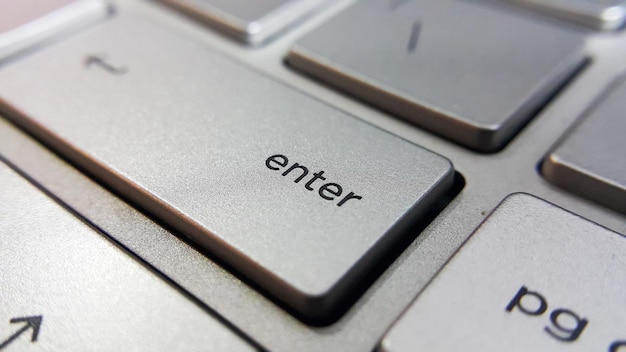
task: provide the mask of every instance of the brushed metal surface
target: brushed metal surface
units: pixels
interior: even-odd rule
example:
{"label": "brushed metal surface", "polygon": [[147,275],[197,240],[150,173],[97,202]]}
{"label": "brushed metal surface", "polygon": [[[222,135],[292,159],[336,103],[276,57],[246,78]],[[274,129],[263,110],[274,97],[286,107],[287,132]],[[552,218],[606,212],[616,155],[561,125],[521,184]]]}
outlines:
{"label": "brushed metal surface", "polygon": [[[454,171],[448,160],[369,125],[240,66],[162,27],[139,17],[120,16],[67,43],[0,72],[0,100],[6,109],[13,110],[15,121],[33,131],[65,155],[202,246],[212,254],[231,265],[304,316],[324,320],[398,240],[405,236],[407,225],[417,222],[452,184]],[[97,52],[98,63],[91,62]]]}
{"label": "brushed metal surface", "polygon": [[245,0],[161,0],[166,3],[174,6],[203,21],[207,24],[242,42],[253,45],[263,44],[311,13],[322,5],[327,0],[257,0],[253,1]]}
{"label": "brushed metal surface", "polygon": [[570,191],[588,198],[626,214],[626,120],[624,111],[626,107],[626,85],[624,77],[620,77],[601,99],[595,102],[578,124],[568,132],[549,154],[542,164],[542,173],[551,182]]}
{"label": "brushed metal surface", "polygon": [[[107,240],[99,233],[53,201],[0,161],[0,251],[0,281],[2,285],[2,301],[0,305],[0,349],[8,351],[169,351],[175,350],[194,351],[255,351],[249,344],[226,327],[221,322]],[[9,342],[9,338],[26,324],[9,320],[39,316],[39,324],[31,327],[39,333],[27,329]]]}
{"label": "brushed metal surface", "polygon": [[626,347],[626,321],[623,317],[622,308],[626,303],[626,237],[618,234],[537,198],[524,194],[516,194],[506,198],[486,220],[391,329],[383,340],[381,351],[529,351],[618,351]]}
{"label": "brushed metal surface", "polygon": [[[619,31],[606,36],[590,32],[585,37],[585,51],[593,61],[535,118],[500,153],[488,155],[478,154],[346,96],[299,74],[283,64],[283,59],[297,40],[356,2],[351,0],[335,0],[328,8],[261,48],[251,50],[167,8],[151,1],[116,0],[117,13],[138,13],[184,34],[201,45],[214,48],[228,57],[372,124],[448,157],[466,180],[465,188],[374,282],[341,319],[329,326],[319,327],[304,324],[216,262],[201,253],[99,185],[4,119],[0,119],[0,152],[30,176],[100,228],[182,287],[205,305],[213,309],[271,351],[372,351],[387,329],[489,212],[508,194],[515,192],[529,192],[621,233],[626,233],[626,216],[565,191],[544,180],[537,171],[536,165],[565,131],[611,82],[626,69],[626,34]],[[536,17],[527,11],[514,13],[538,21],[547,21],[546,17]],[[562,29],[578,31],[579,27],[560,22]]]}
{"label": "brushed metal surface", "polygon": [[549,97],[583,62],[582,38],[575,33],[509,13],[484,2],[439,0],[408,1],[393,7],[388,0],[368,0],[359,2],[299,40],[289,53],[288,62],[295,67],[350,94],[396,114],[401,117],[462,144],[481,151],[495,151],[503,147]]}

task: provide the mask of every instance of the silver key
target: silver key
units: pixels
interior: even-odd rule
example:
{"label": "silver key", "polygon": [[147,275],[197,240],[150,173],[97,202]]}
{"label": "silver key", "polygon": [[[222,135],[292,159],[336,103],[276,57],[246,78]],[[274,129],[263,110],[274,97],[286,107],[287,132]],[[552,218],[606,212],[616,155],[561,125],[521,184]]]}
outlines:
{"label": "silver key", "polygon": [[196,43],[140,17],[120,16],[74,40],[0,72],[0,103],[13,119],[99,178],[203,246],[306,317],[317,318],[328,316],[335,306],[404,233],[407,224],[416,221],[451,184],[454,173],[450,161],[371,126],[230,61]]}
{"label": "silver key", "polygon": [[99,234],[55,203],[0,161],[0,268],[0,281],[2,285],[2,300],[0,304],[0,350],[17,351],[167,351],[177,350],[194,351],[220,350],[253,351],[252,347],[217,320],[126,254],[122,252]]}
{"label": "silver key", "polygon": [[208,24],[243,42],[254,45],[266,42],[297,21],[310,14],[327,0],[194,0],[162,0],[196,17],[200,18]]}
{"label": "silver key", "polygon": [[597,30],[616,30],[622,27],[626,21],[626,0],[506,0],[523,6],[584,25]]}
{"label": "silver key", "polygon": [[551,182],[559,186],[612,208],[626,214],[626,121],[624,111],[626,107],[626,78],[622,77],[610,89],[601,100],[597,102],[587,114],[554,148],[542,164],[542,173]]}
{"label": "silver key", "polygon": [[349,93],[462,144],[481,151],[494,151],[500,148],[531,118],[533,113],[583,61],[582,40],[575,34],[499,10],[497,6],[474,1],[429,0],[404,2],[391,2],[387,0],[366,0],[358,3],[302,39],[292,48],[288,58],[290,64]]}
{"label": "silver key", "polygon": [[67,32],[106,17],[110,11],[107,1],[101,0],[3,0],[1,5],[0,18],[0,63],[4,58],[8,57],[56,35]]}
{"label": "silver key", "polygon": [[382,340],[381,350],[386,352],[413,351],[483,351],[487,352],[548,351],[594,351],[621,352],[626,346],[626,321],[623,310],[626,305],[626,238],[555,206],[528,195],[516,194],[507,198],[474,233],[470,239],[435,278]]}

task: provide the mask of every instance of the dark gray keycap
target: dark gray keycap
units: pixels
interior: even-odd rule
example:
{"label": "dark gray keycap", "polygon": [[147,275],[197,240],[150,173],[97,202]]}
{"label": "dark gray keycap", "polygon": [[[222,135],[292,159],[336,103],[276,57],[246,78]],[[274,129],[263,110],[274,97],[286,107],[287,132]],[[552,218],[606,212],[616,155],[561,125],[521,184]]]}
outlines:
{"label": "dark gray keycap", "polygon": [[0,268],[0,281],[2,285],[2,299],[0,303],[0,350],[15,351],[223,351],[253,351],[254,349],[220,322],[107,240],[100,234],[55,203],[0,161]]}
{"label": "dark gray keycap", "polygon": [[82,167],[198,243],[305,316],[317,318],[329,315],[336,304],[352,289],[395,241],[405,234],[406,226],[419,219],[433,202],[452,184],[453,168],[448,160],[367,124],[271,80],[143,18],[120,16],[71,41],[0,72],[0,104],[16,121]]}
{"label": "dark gray keycap", "polygon": [[624,288],[626,284],[626,238],[578,216],[529,195],[518,194],[507,197],[502,203],[474,233],[468,241],[421,294],[383,339],[380,350],[387,352],[414,351],[430,351],[449,352],[458,351],[511,352],[534,351],[540,352],[561,351],[585,352],[590,351],[621,352],[626,346],[626,321],[623,314],[625,299]]}
{"label": "dark gray keycap", "polygon": [[582,41],[576,34],[504,11],[497,6],[475,1],[426,0],[422,1],[392,2],[385,0],[366,0],[358,3],[299,41],[287,56],[290,64],[347,92],[460,143],[481,151],[493,151],[500,148],[532,117],[533,113],[572,73],[583,62]]}
{"label": "dark gray keycap", "polygon": [[552,183],[626,214],[626,84],[624,78],[620,78],[609,90],[586,114],[582,119],[554,148],[542,164],[542,173]]}
{"label": "dark gray keycap", "polygon": [[551,15],[578,23],[597,30],[616,30],[622,27],[626,20],[626,0],[507,0],[534,10],[540,11]]}
{"label": "dark gray keycap", "polygon": [[102,0],[3,0],[0,6],[0,60],[36,44],[62,32],[67,32],[98,20],[106,16],[109,12],[108,1]]}
{"label": "dark gray keycap", "polygon": [[206,23],[243,42],[250,44],[260,44],[275,36],[280,32],[312,12],[327,0],[202,0],[162,0],[202,20]]}

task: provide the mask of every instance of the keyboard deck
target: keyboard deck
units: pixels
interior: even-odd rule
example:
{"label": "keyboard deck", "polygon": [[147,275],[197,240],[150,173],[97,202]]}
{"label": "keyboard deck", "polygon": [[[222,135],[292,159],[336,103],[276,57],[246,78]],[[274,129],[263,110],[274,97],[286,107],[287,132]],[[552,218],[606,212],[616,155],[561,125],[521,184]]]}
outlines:
{"label": "keyboard deck", "polygon": [[[181,67],[163,68],[163,80],[178,73],[191,79],[181,83],[190,89],[167,92],[171,87],[155,78],[154,95],[162,94],[165,99],[175,97],[171,110],[202,109],[207,102],[196,100],[199,97],[178,95],[194,91],[194,87],[219,89],[226,84],[237,91],[254,88],[227,82],[226,76],[243,68],[246,75],[277,83],[275,92],[290,90],[288,97],[314,109],[352,121],[352,115],[366,124],[356,123],[347,127],[377,132],[371,133],[371,147],[385,138],[384,147],[395,148],[402,139],[433,152],[427,156],[440,156],[451,161],[456,173],[453,185],[432,213],[415,223],[395,244],[384,250],[384,256],[367,268],[368,272],[343,295],[335,313],[323,321],[309,321],[297,304],[281,297],[276,285],[266,284],[268,277],[262,276],[268,266],[272,272],[284,269],[289,282],[299,282],[299,273],[307,268],[285,268],[268,259],[267,264],[257,262],[256,271],[247,272],[237,261],[186,238],[177,222],[167,222],[150,204],[124,193],[124,188],[112,186],[108,179],[95,176],[89,165],[69,156],[59,144],[22,124],[19,118],[0,119],[0,155],[10,165],[109,238],[167,282],[184,292],[205,312],[228,324],[236,333],[256,347],[273,351],[370,351],[377,347],[389,329],[478,226],[510,194],[527,192],[618,233],[626,234],[626,214],[624,214],[624,183],[619,178],[626,174],[626,159],[622,150],[588,149],[604,153],[588,152],[596,163],[574,162],[618,179],[614,184],[597,176],[567,184],[571,177],[556,174],[545,178],[545,161],[554,149],[553,156],[571,157],[571,151],[586,150],[579,138],[588,139],[591,146],[600,145],[594,139],[601,129],[591,129],[580,122],[582,117],[591,117],[594,121],[611,121],[601,116],[604,110],[619,110],[618,108],[596,109],[602,102],[619,105],[606,93],[626,70],[626,33],[618,31],[601,32],[521,4],[480,0],[477,4],[459,6],[482,6],[505,17],[518,18],[520,28],[532,23],[557,37],[564,36],[568,42],[560,50],[573,58],[565,65],[567,74],[547,70],[554,62],[545,64],[550,89],[536,89],[543,94],[520,102],[520,99],[510,99],[508,90],[497,93],[502,95],[496,110],[481,105],[487,100],[479,89],[485,85],[476,80],[462,86],[477,90],[470,95],[473,104],[463,117],[448,120],[453,126],[446,130],[446,126],[434,126],[430,119],[417,120],[403,106],[394,111],[395,104],[407,96],[400,91],[403,89],[413,92],[420,89],[410,86],[410,80],[395,88],[393,79],[382,86],[379,81],[402,76],[402,65],[374,69],[376,62],[357,65],[340,50],[350,49],[349,41],[341,47],[325,47],[332,40],[320,29],[347,26],[337,40],[354,40],[348,32],[350,23],[335,23],[343,12],[377,1],[328,1],[311,9],[305,6],[308,15],[300,16],[278,34],[251,36],[231,33],[221,25],[202,23],[208,20],[201,16],[190,16],[180,9],[182,1],[171,1],[177,5],[151,1],[114,1],[114,11],[96,23],[42,42],[38,47],[0,61],[0,77],[19,77],[19,71],[8,72],[21,65],[36,64],[38,55],[48,55],[50,68],[33,69],[23,76],[36,82],[48,75],[61,82],[66,73],[70,82],[55,92],[34,88],[29,94],[26,83],[23,92],[12,97],[9,88],[17,81],[0,80],[0,99],[10,103],[21,101],[10,109],[27,108],[32,97],[62,96],[64,100],[85,95],[85,103],[108,98],[100,94],[89,97],[84,86],[72,92],[71,77],[76,78],[77,73],[53,68],[62,67],[70,51],[62,49],[66,42],[88,35],[93,27],[115,26],[133,16],[144,19],[158,30],[162,38],[169,38],[167,32],[182,37],[196,48],[188,52],[199,56],[175,62],[164,56],[162,63],[185,65],[186,61],[202,65],[205,48],[226,63],[219,83],[193,82],[194,77],[179,73],[186,71]],[[476,111],[510,111],[510,105],[521,105],[527,117],[520,118],[511,131],[486,148],[460,137],[474,131],[472,124],[480,118],[472,115]],[[115,57],[94,51],[88,65],[86,61],[78,63],[87,66],[92,74],[121,77],[136,68],[128,62],[117,62]],[[417,27],[409,20],[405,37],[398,41],[403,55],[414,50],[430,62],[427,54],[420,53],[420,40],[435,40],[430,46],[445,38],[427,33],[430,28],[426,19]],[[314,158],[315,163],[299,157],[307,155],[305,147],[293,158],[288,151],[275,151],[293,161],[310,167],[311,174],[323,167],[330,182],[361,194],[348,183],[349,174],[334,173],[341,179],[332,179],[328,166],[319,164],[323,153]],[[366,30],[364,42],[392,45],[375,39],[396,33],[382,26],[387,23],[389,27],[400,21],[379,22]],[[466,113],[463,107],[444,107],[450,95],[433,94],[429,103],[411,101],[409,107],[429,105],[433,101],[441,105],[431,109],[447,115],[451,109]],[[0,307],[0,331],[7,334],[12,326],[8,323],[13,311],[6,302]],[[375,90],[360,90],[355,82],[374,71]],[[325,138],[314,124],[293,130],[304,136],[315,133],[316,141]],[[44,333],[48,320],[43,312],[42,333],[35,345],[45,348],[46,339],[56,339]],[[338,191],[329,186],[311,201],[323,201]],[[292,62],[296,51],[309,62],[326,65],[309,66]],[[610,196],[599,199],[589,195],[597,185]],[[358,159],[358,153],[347,146],[332,151],[340,155],[342,150]],[[528,90],[538,78],[525,75],[528,80],[518,90]],[[282,165],[282,158],[267,159],[268,167]],[[404,1],[388,1],[392,9],[401,10]],[[168,45],[168,39],[159,44],[159,37],[149,44],[158,52],[158,44]],[[63,119],[46,121],[46,126],[63,125]],[[113,140],[111,147],[123,151],[123,142]],[[329,70],[342,77],[336,81],[327,79]],[[583,132],[576,139],[568,139],[574,128]],[[411,169],[397,169],[401,176],[417,172]],[[350,246],[337,240],[337,253]],[[396,97],[372,98],[372,95],[393,93]],[[287,192],[297,192],[305,183],[295,184]],[[249,128],[267,128],[263,123],[249,123]],[[218,107],[222,114],[228,114],[228,103]],[[272,237],[277,246],[287,235]],[[232,107],[236,111],[246,110],[246,103]],[[342,125],[331,132],[345,136]],[[158,66],[146,67],[146,73],[157,72]],[[321,264],[310,272],[329,270]],[[489,43],[477,43],[474,47],[489,48]],[[95,133],[98,126],[78,132]],[[48,107],[41,100],[37,103],[44,112]],[[369,223],[377,225],[374,215],[368,217]],[[624,122],[611,122],[623,130]],[[94,142],[91,152],[100,152]],[[124,338],[133,339],[131,329]],[[611,339],[626,339],[626,336],[612,336]],[[416,163],[420,156],[404,163]],[[315,233],[313,224],[305,229]],[[266,253],[253,253],[262,259]],[[489,149],[489,154],[474,149]],[[184,52],[188,47],[181,47],[178,52]],[[487,66],[483,74],[491,74]],[[282,180],[276,171],[277,183]],[[92,41],[95,49],[100,42]],[[610,128],[603,129],[608,137]]]}

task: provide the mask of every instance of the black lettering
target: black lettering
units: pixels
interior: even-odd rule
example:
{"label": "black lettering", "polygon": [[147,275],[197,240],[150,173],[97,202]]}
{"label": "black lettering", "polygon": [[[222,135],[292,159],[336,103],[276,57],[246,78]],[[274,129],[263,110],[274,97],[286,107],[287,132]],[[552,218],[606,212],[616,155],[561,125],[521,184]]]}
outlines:
{"label": "black lettering", "polygon": [[[300,171],[291,176],[295,178],[293,183],[298,183],[308,176],[309,170],[306,166],[296,163],[289,165],[289,159],[284,155],[278,153],[267,158],[265,162],[266,167],[271,170],[278,170],[285,169],[280,175],[285,176],[291,174],[295,169]],[[340,199],[337,204],[337,206],[341,206],[351,199],[359,200],[363,198],[353,192],[350,192],[341,199],[345,189],[338,183],[329,182],[322,185],[317,189],[319,196],[326,200],[330,200],[331,201]],[[313,173],[313,175],[305,184],[305,189],[309,191],[316,191],[315,184],[318,180],[325,181],[324,170]]]}
{"label": "black lettering", "polygon": [[[580,318],[578,315],[571,311],[566,309],[555,309],[550,315],[550,319],[556,331],[549,327],[545,327],[544,330],[552,336],[562,341],[571,342],[576,340],[580,335],[588,324],[588,320]],[[562,314],[571,318],[575,326],[571,327],[563,326],[562,322],[558,321]]]}
{"label": "black lettering", "polygon": [[339,202],[338,202],[337,206],[340,207],[346,202],[351,199],[358,199],[358,200],[362,199],[362,197],[355,194],[356,193],[350,192]]}
{"label": "black lettering", "polygon": [[294,180],[294,183],[297,183],[301,181],[308,173],[308,169],[304,166],[301,165],[297,163],[295,163],[284,172],[281,174],[284,176],[288,175],[292,170],[298,169],[302,170],[302,172],[300,176]]}
{"label": "black lettering", "polygon": [[626,340],[621,340],[623,341],[616,341],[611,344],[608,352],[625,352],[626,350]]}
{"label": "black lettering", "polygon": [[[286,166],[288,163],[288,158],[283,155],[277,154],[279,155],[273,155],[266,159],[266,165],[269,169],[274,170],[278,170],[282,167]],[[275,163],[279,165],[279,167],[272,166],[272,163]],[[276,160],[280,158],[281,160]]]}
{"label": "black lettering", "polygon": [[319,171],[319,172],[312,174],[314,175],[312,179],[305,184],[305,188],[310,191],[311,191],[315,190],[311,187],[314,182],[319,179],[324,180],[326,180],[327,179],[322,176],[324,173],[324,171]]}
{"label": "black lettering", "polygon": [[340,196],[342,192],[342,187],[339,185],[335,183],[327,183],[320,187],[319,191],[319,195],[323,198],[327,200],[334,200],[334,197],[325,195],[324,193],[326,192],[331,194],[332,195],[336,196]]}
{"label": "black lettering", "polygon": [[[528,315],[536,316],[542,314],[546,311],[547,307],[547,302],[543,296],[536,292],[529,291],[525,286],[522,286],[517,293],[509,303],[506,307],[506,311],[510,312],[516,307],[523,312]],[[534,297],[538,303],[537,307],[533,310],[524,306],[522,302],[526,296]]]}

